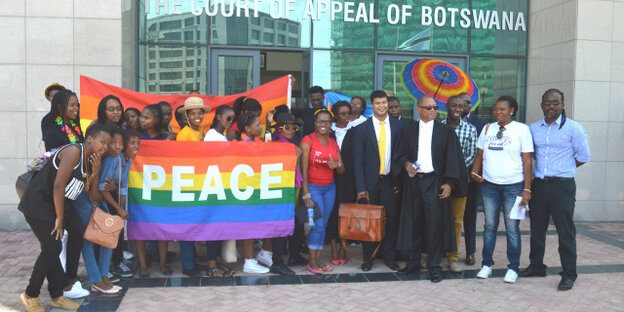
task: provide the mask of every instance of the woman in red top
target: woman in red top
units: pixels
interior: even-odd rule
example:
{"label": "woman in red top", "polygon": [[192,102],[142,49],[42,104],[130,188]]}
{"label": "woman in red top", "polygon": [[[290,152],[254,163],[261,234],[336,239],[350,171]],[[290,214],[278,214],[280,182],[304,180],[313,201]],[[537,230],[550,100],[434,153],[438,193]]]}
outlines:
{"label": "woman in red top", "polygon": [[314,227],[312,227],[308,238],[309,258],[308,270],[313,273],[321,273],[332,270],[330,266],[321,263],[320,257],[324,244],[326,226],[336,198],[336,190],[334,180],[334,170],[341,175],[344,171],[338,145],[335,140],[329,137],[333,116],[331,112],[326,109],[320,109],[314,113],[315,132],[303,138],[300,144],[302,151],[302,172],[303,180],[302,185],[303,197],[306,207],[312,207],[316,203],[320,209],[322,217],[314,221]]}

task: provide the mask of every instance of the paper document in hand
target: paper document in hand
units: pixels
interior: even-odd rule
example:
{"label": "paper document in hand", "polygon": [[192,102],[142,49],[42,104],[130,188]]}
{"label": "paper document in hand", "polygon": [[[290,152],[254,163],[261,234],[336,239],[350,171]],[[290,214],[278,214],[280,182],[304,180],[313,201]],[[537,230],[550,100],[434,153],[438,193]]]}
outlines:
{"label": "paper document in hand", "polygon": [[509,216],[510,219],[517,220],[524,220],[525,218],[526,213],[527,209],[527,206],[520,206],[521,200],[522,202],[522,198],[521,196],[517,196],[514,205],[511,210]]}

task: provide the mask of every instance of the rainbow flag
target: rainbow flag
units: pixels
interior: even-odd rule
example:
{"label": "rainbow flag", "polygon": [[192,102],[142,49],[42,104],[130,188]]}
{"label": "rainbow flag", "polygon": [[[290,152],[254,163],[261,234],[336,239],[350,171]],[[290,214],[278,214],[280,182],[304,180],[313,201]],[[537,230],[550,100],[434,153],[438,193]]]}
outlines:
{"label": "rainbow flag", "polygon": [[291,235],[293,231],[296,190],[294,184],[297,161],[294,144],[285,143],[159,141],[146,140],[141,142],[139,154],[133,161],[128,182],[128,209],[130,217],[127,223],[127,235],[130,240],[168,240],[201,241],[281,237]]}
{"label": "rainbow flag", "polygon": [[[101,99],[110,94],[119,97],[124,108],[134,107],[141,111],[145,106],[163,101],[168,102],[172,107],[172,113],[179,106],[183,106],[185,100],[189,97],[198,95],[189,95],[175,94],[167,95],[142,93],[110,85],[92,78],[80,75],[80,110],[81,124],[83,132],[93,120],[97,119],[97,109]],[[261,104],[263,108],[261,119],[262,124],[266,119],[266,113],[270,110],[279,105],[284,104],[290,106],[291,84],[291,76],[287,75],[262,85],[249,91],[239,94],[224,96],[204,95],[200,95],[203,99],[205,104],[213,109],[224,104],[231,106],[238,97],[245,96],[258,100]],[[205,115],[202,125],[207,132],[214,117],[214,112]],[[174,117],[172,118],[171,125],[175,133],[179,131],[179,127]]]}

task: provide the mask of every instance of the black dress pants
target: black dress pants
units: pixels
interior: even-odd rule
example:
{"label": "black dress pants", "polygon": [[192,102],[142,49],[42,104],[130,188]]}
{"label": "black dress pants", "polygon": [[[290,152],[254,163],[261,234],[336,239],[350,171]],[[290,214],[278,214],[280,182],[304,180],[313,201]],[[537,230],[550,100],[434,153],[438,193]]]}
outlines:
{"label": "black dress pants", "polygon": [[479,195],[480,184],[470,180],[463,221],[464,229],[465,241],[466,255],[470,255],[476,253],[476,229],[477,211],[477,207]]}
{"label": "black dress pants", "polygon": [[68,279],[73,279],[77,278],[78,267],[82,249],[82,243],[84,230],[79,217],[73,205],[69,204],[65,200],[64,227],[68,234],[68,238],[66,248],[66,267],[65,274]]}
{"label": "black dress pants", "polygon": [[575,204],[575,199],[576,187],[574,179],[569,179],[551,182],[547,182],[541,179],[534,179],[532,183],[532,198],[529,204],[530,226],[531,232],[530,247],[530,266],[537,270],[545,270],[546,266],[543,263],[545,248],[546,233],[551,215],[556,228],[558,235],[559,248],[558,249],[563,270],[563,277],[575,280],[577,277],[576,266],[577,255],[576,250],[576,231],[573,219]]}
{"label": "black dress pants", "polygon": [[35,298],[39,297],[41,288],[46,277],[48,280],[48,289],[51,298],[56,298],[63,295],[63,289],[66,285],[67,281],[59,257],[62,247],[61,239],[55,241],[55,237],[50,234],[54,228],[54,220],[40,220],[26,217],[26,220],[40,244],[41,251],[35,263],[26,291],[27,296]]}
{"label": "black dress pants", "polygon": [[[398,222],[400,214],[398,203],[398,198],[394,191],[394,187],[392,182],[392,178],[390,175],[380,176],[380,177],[374,190],[369,192],[370,204],[377,205],[383,205],[385,210],[386,220],[385,235],[380,250],[383,254],[384,260],[389,261],[395,260],[397,247],[396,247],[398,227]],[[363,258],[364,261],[369,260],[378,244],[377,242],[362,242]]]}

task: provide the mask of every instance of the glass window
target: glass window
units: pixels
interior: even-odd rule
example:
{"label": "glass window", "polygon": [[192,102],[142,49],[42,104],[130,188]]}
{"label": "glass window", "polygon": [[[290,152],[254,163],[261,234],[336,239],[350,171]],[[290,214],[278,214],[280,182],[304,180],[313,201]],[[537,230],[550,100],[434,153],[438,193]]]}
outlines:
{"label": "glass window", "polygon": [[186,50],[186,55],[189,56],[193,56],[194,54],[194,50],[191,48],[190,48]]}
{"label": "glass window", "polygon": [[274,22],[272,18],[270,17],[266,17],[262,20],[264,20],[264,27],[272,29],[274,26]]}
{"label": "glass window", "polygon": [[160,87],[160,91],[163,92],[178,92],[182,91],[182,85],[180,84],[161,84]]}
{"label": "glass window", "polygon": [[[159,54],[161,58],[166,58],[181,57],[183,51],[180,49],[176,49],[178,50],[171,50],[159,51]],[[151,57],[151,52],[150,55]]]}
{"label": "glass window", "polygon": [[[199,52],[208,48],[206,47],[198,47],[190,48],[185,46],[159,45],[149,47],[141,44],[139,47],[138,91],[143,92],[159,93],[160,92],[166,93],[186,91],[186,84],[198,87],[193,89],[197,89],[204,94],[207,92],[207,75],[206,68],[201,66]],[[162,58],[170,55],[178,55],[178,59]],[[155,50],[159,52],[154,55],[150,55],[149,50]],[[188,54],[187,52],[197,50],[197,53]],[[186,49],[187,55],[182,55]],[[160,67],[155,66],[159,63]]]}
{"label": "glass window", "polygon": [[156,53],[154,52],[156,51],[149,51],[149,54],[150,58],[155,58]]}
{"label": "glass window", "polygon": [[278,29],[282,31],[286,31],[286,23],[281,21],[279,22],[278,23]]}
{"label": "glass window", "polygon": [[[471,53],[476,54],[525,56],[527,47],[527,31],[522,31],[521,25],[523,21],[527,30],[527,18],[528,14],[527,5],[527,1],[507,0],[489,0],[485,1],[473,1],[473,9],[486,11],[491,10],[496,11],[501,30],[493,29],[473,29],[471,35]],[[496,28],[496,24],[491,23],[492,19],[490,15],[490,24],[492,24],[492,28]]]}
{"label": "glass window", "polygon": [[187,17],[189,18],[185,18],[185,27],[192,26],[194,23],[194,18],[192,17]]}
{"label": "glass window", "polygon": [[188,92],[193,90],[194,88],[194,84],[192,83],[187,83],[185,86],[185,91]]}
{"label": "glass window", "polygon": [[286,43],[286,39],[285,35],[278,35],[278,44],[281,45],[285,45]]}
{"label": "glass window", "polygon": [[525,118],[526,104],[526,59],[483,57],[472,57],[470,60],[470,75],[480,89],[481,101],[478,107],[478,116],[484,119],[492,121],[493,106],[497,98],[503,95],[509,95],[513,97],[518,101],[519,109],[516,120],[524,122]]}
{"label": "glass window", "polygon": [[263,40],[265,44],[271,44],[273,43],[274,35],[271,33],[266,33],[266,31],[263,35]]}
{"label": "glass window", "polygon": [[160,28],[160,30],[165,30],[180,29],[182,26],[181,20],[174,20],[172,21],[164,21],[159,24]]}
{"label": "glass window", "polygon": [[251,37],[254,40],[260,40],[260,31],[256,30],[252,30]]}
{"label": "glass window", "polygon": [[192,42],[193,40],[193,31],[185,31],[184,34],[184,41],[187,42]]}
{"label": "glass window", "polygon": [[[375,24],[371,23],[367,23],[362,19],[357,22],[344,22],[344,12],[337,13],[334,21],[331,21],[331,14],[328,12],[322,16],[322,20],[313,22],[313,31],[314,35],[313,42],[313,46],[319,48],[336,48],[359,49],[374,49],[375,28]],[[356,13],[359,5],[364,5],[368,11],[369,5],[376,2],[373,0],[362,0],[356,3],[355,11]],[[365,17],[368,21],[368,16]]]}
{"label": "glass window", "polygon": [[175,41],[180,41],[181,39],[181,33],[179,32],[171,32],[167,33],[164,33],[163,36],[163,40],[161,41],[170,41],[168,42]]}
{"label": "glass window", "polygon": [[175,80],[182,79],[182,72],[161,72],[159,75],[160,80]]}
{"label": "glass window", "polygon": [[254,25],[258,25],[258,27],[261,23],[260,22],[260,18],[253,17],[249,19],[251,24]]}
{"label": "glass window", "polygon": [[160,68],[178,68],[182,67],[182,62],[180,61],[175,61],[173,62],[160,62]]}
{"label": "glass window", "polygon": [[[421,25],[422,11],[420,5],[413,5],[412,12],[412,16],[407,19],[405,25],[399,20],[397,24],[390,24],[388,21],[387,10],[383,10],[380,14],[377,38],[377,48],[383,50],[412,52],[432,52],[441,53],[464,54],[467,52],[468,36],[468,29],[464,29],[459,26],[459,14],[456,14],[454,19],[455,23],[454,28],[451,22],[451,16],[449,12],[445,10],[444,14],[438,13],[438,21],[441,22],[444,16],[445,21],[444,26],[436,26],[434,20],[435,16],[432,12],[432,22],[430,26],[426,25]],[[439,0],[424,4],[435,10],[436,7],[452,8],[456,8],[460,10],[464,8],[469,8],[469,0]],[[379,0],[379,7],[387,7],[397,1],[391,0]]]}
{"label": "glass window", "polygon": [[313,52],[313,63],[312,67],[313,73],[313,80],[312,85],[318,85],[326,89],[330,89],[338,91],[350,96],[358,95],[367,98],[373,89],[374,73],[374,53],[335,51],[320,51],[318,50]]}

